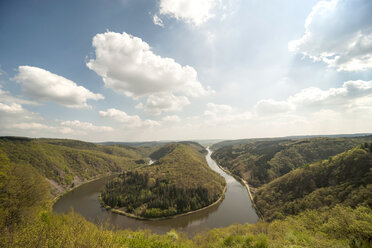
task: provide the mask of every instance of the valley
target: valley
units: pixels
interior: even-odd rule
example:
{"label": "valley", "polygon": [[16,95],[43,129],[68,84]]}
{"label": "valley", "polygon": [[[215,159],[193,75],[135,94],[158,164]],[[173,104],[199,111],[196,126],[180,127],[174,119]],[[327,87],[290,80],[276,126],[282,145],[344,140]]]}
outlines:
{"label": "valley", "polygon": [[[249,140],[217,143],[212,146],[213,152],[194,142],[172,142],[164,144],[145,144],[133,146],[115,144],[103,145],[70,140],[14,138],[5,136],[0,140],[1,184],[0,203],[2,233],[1,244],[5,247],[34,247],[36,243],[57,244],[62,237],[64,244],[92,244],[92,246],[127,247],[154,247],[154,243],[161,247],[207,247],[213,244],[220,247],[246,247],[281,247],[288,243],[311,247],[367,247],[370,243],[372,214],[371,193],[372,144],[370,136],[347,138],[324,138]],[[259,220],[253,205],[263,218]],[[64,235],[54,236],[55,229]],[[69,236],[70,231],[77,234],[73,237]],[[54,203],[53,198],[59,195],[59,199]],[[220,162],[221,169],[212,158]],[[252,194],[254,205],[248,196]],[[249,193],[245,186],[252,188]],[[107,209],[101,207],[102,201]],[[111,225],[108,229],[103,223]],[[149,158],[154,162],[150,165]]]}

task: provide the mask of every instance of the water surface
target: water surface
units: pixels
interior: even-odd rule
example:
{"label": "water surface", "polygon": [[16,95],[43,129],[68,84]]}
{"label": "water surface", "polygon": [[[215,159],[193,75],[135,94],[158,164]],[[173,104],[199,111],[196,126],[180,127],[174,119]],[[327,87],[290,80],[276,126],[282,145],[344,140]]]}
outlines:
{"label": "water surface", "polygon": [[210,159],[211,152],[208,148],[208,153],[206,159],[209,166],[224,177],[227,183],[227,189],[223,201],[207,209],[192,214],[171,219],[155,221],[150,221],[133,219],[125,216],[112,213],[101,207],[98,198],[99,192],[103,189],[105,185],[112,177],[107,177],[85,184],[66,194],[59,199],[53,207],[54,212],[65,213],[72,209],[82,215],[87,219],[95,223],[103,223],[107,222],[117,228],[125,229],[129,228],[133,230],[140,229],[149,229],[156,233],[163,234],[173,229],[191,234],[194,234],[205,229],[209,229],[228,226],[232,224],[255,223],[259,219],[252,205],[246,188],[237,181],[231,176],[227,174],[218,167],[214,160]]}

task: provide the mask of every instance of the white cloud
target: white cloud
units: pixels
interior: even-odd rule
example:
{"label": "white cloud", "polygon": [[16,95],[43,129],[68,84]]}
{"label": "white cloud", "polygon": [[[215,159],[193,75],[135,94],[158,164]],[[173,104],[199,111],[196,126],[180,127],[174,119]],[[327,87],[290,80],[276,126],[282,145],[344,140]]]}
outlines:
{"label": "white cloud", "polygon": [[30,123],[21,123],[13,124],[12,127],[24,130],[46,130],[50,129],[50,127],[46,125],[39,123],[32,122]]}
{"label": "white cloud", "polygon": [[322,90],[318,88],[313,87],[305,89],[301,91],[293,96],[289,97],[288,101],[292,103],[297,105],[308,106],[334,106],[338,107],[343,106],[349,106],[357,101],[365,97],[372,97],[372,81],[366,81],[358,80],[356,81],[348,81],[344,83],[342,87],[338,88],[331,88],[327,90]]}
{"label": "white cloud", "polygon": [[124,124],[129,127],[153,127],[161,125],[156,121],[152,120],[147,120],[143,121],[138,115],[129,115],[123,111],[113,108],[109,108],[111,109],[107,109],[107,111],[99,111],[99,115],[102,117],[109,118]]}
{"label": "white cloud", "polygon": [[74,132],[74,130],[72,128],[68,127],[61,127],[60,129],[59,127],[59,132],[62,134],[70,134]]}
{"label": "white cloud", "polygon": [[315,5],[307,19],[305,25],[306,30],[304,36],[297,40],[291,41],[288,46],[290,51],[301,53],[311,58],[315,61],[323,61],[331,67],[335,67],[339,71],[359,71],[372,68],[372,20],[371,16],[372,10],[372,2],[369,0],[361,0],[357,1],[347,0],[333,0],[329,1],[321,1]]}
{"label": "white cloud", "polygon": [[159,122],[154,120],[147,119],[142,122],[142,127],[147,127],[151,128],[155,127],[160,126],[160,123]]}
{"label": "white cloud", "polygon": [[163,123],[164,122],[180,122],[181,120],[179,116],[175,115],[168,115],[162,118]]}
{"label": "white cloud", "polygon": [[348,81],[343,84],[342,87],[336,88],[331,88],[327,90],[323,90],[315,87],[306,88],[295,94],[289,97],[284,101],[278,101],[271,99],[265,99],[258,102],[254,107],[255,112],[259,115],[270,115],[296,112],[301,113],[307,113],[315,111],[320,111],[326,109],[332,111],[337,111],[342,113],[346,111],[352,112],[357,109],[362,109],[369,108],[372,103],[372,81],[366,81],[359,80],[355,81]]}
{"label": "white cloud", "polygon": [[224,114],[229,113],[231,112],[233,108],[231,106],[222,104],[208,103],[207,104],[207,108],[204,113],[206,115],[213,116],[219,114]]}
{"label": "white cloud", "polygon": [[172,94],[165,93],[162,93],[158,94],[150,95],[147,99],[145,106],[141,103],[136,106],[136,108],[141,109],[142,109],[147,113],[155,115],[159,115],[163,112],[175,111],[179,111],[183,109],[182,108],[190,103],[187,97],[183,96],[176,96]]}
{"label": "white cloud", "polygon": [[52,73],[46,70],[40,68],[29,66],[19,66],[18,73],[14,78],[17,82],[21,83],[23,93],[32,99],[39,102],[51,101],[67,107],[76,108],[88,108],[87,100],[91,99],[96,100],[105,99],[101,94],[96,94],[81,86],[79,86],[74,82],[63,77]]}
{"label": "white cloud", "polygon": [[212,127],[228,132],[228,128],[232,129],[243,130],[244,125],[249,130],[255,130],[255,135],[262,136],[278,136],[300,134],[316,134],[346,132],[367,132],[371,129],[364,122],[368,120],[372,121],[371,117],[367,117],[372,115],[372,81],[366,81],[358,80],[356,81],[347,81],[340,87],[323,90],[318,88],[312,87],[304,89],[284,100],[264,99],[257,102],[252,108],[247,111],[239,111],[231,106],[222,104],[208,103],[203,117],[192,120],[195,123],[203,123],[199,128]]}
{"label": "white cloud", "polygon": [[135,115],[131,116],[122,111],[118,110],[114,108],[109,108],[111,109],[107,109],[107,111],[99,111],[99,115],[102,117],[108,117],[115,120],[119,122],[126,123],[139,123],[141,122],[141,118],[137,115]]}
{"label": "white cloud", "polygon": [[260,100],[254,107],[255,112],[259,115],[269,115],[285,113],[292,111],[296,108],[294,105],[288,102],[284,101],[277,101],[270,99],[263,99],[265,100]]}
{"label": "white cloud", "polygon": [[182,20],[188,23],[193,23],[196,27],[200,25],[207,21],[214,16],[213,11],[219,1],[215,0],[160,0],[160,14],[167,15],[174,18],[178,20]]}
{"label": "white cloud", "polygon": [[198,79],[196,70],[190,66],[182,66],[176,62],[171,58],[164,58],[153,53],[150,46],[139,38],[130,35],[126,33],[107,32],[102,34],[97,34],[93,39],[93,46],[95,49],[96,59],[90,59],[87,65],[88,67],[102,77],[106,87],[110,88],[117,92],[125,94],[127,96],[135,98],[161,93],[174,93],[176,92],[183,93],[189,96],[196,97],[206,95],[211,92],[203,88]]}
{"label": "white cloud", "polygon": [[10,92],[6,91],[3,90],[1,84],[0,87],[0,102],[4,103],[13,104],[23,104],[36,105],[38,104],[32,101],[25,100],[17,97],[12,96]]}
{"label": "white cloud", "polygon": [[38,120],[41,118],[37,114],[29,111],[25,109],[22,105],[24,103],[29,104],[33,104],[32,102],[26,101],[13,96],[8,92],[1,89],[0,86],[0,124],[3,128],[6,127],[11,127],[13,124],[23,122],[29,122]]}
{"label": "white cloud", "polygon": [[207,117],[206,122],[208,124],[233,123],[231,122],[249,120],[252,118],[252,113],[248,111],[242,112],[240,112],[236,110],[232,107],[228,105],[211,103],[208,103],[206,109],[203,114]]}
{"label": "white cloud", "polygon": [[[72,121],[65,121],[61,122],[61,125],[70,128],[77,129],[83,131],[94,131],[105,132],[109,132],[115,130],[111,127],[105,126],[96,126],[89,122],[81,122],[78,120],[74,120]],[[65,129],[64,132],[69,131],[72,129]]]}
{"label": "white cloud", "polygon": [[20,113],[24,111],[24,110],[21,105],[16,103],[6,104],[0,102],[0,112],[13,113]]}
{"label": "white cloud", "polygon": [[156,13],[153,17],[153,22],[156,26],[157,25],[161,27],[164,27],[164,25],[162,20]]}

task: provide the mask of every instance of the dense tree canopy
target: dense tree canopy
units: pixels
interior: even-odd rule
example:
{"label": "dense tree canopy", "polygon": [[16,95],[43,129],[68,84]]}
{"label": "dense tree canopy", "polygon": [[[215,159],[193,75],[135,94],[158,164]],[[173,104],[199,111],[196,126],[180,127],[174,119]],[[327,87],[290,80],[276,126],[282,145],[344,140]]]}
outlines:
{"label": "dense tree canopy", "polygon": [[101,196],[103,201],[108,205],[115,208],[121,208],[125,211],[134,214],[138,216],[151,218],[158,217],[168,216],[198,209],[206,206],[212,203],[218,199],[220,195],[210,196],[208,189],[201,186],[194,188],[188,188],[184,189],[173,184],[168,180],[164,179],[162,180],[156,179],[155,184],[150,186],[149,183],[149,176],[147,173],[143,174],[127,172],[107,184],[104,191]]}
{"label": "dense tree canopy", "polygon": [[285,139],[242,140],[234,142],[221,142],[221,144],[216,144],[211,148],[218,149],[211,155],[220,165],[227,168],[234,174],[246,180],[251,186],[258,187],[275,179],[291,171],[304,165],[325,159],[350,149],[367,141],[372,141],[372,136],[367,137],[351,138],[321,138],[299,139],[295,140]]}
{"label": "dense tree canopy", "polygon": [[122,174],[108,183],[101,195],[102,201],[107,205],[138,216],[150,218],[168,216],[186,212],[202,208],[216,201],[222,194],[225,183],[223,178],[209,168],[202,153],[205,150],[199,145],[192,143],[173,143],[164,146],[154,152],[152,158],[158,158],[158,161],[152,165],[142,167],[130,172],[126,172]]}
{"label": "dense tree canopy", "polygon": [[353,207],[362,204],[371,208],[372,204],[372,144],[367,143],[323,161],[302,167],[291,172],[259,188],[256,193],[254,199],[257,206],[264,215],[266,220],[270,220],[278,218],[283,218],[287,215],[297,214],[307,209],[317,209],[325,207],[332,207],[338,204],[342,204]]}

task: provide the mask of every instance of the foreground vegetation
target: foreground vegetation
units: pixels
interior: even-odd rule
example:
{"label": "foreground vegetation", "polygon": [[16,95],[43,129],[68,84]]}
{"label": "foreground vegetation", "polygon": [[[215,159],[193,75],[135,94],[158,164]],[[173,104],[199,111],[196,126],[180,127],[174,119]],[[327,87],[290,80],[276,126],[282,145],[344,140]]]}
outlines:
{"label": "foreground vegetation", "polygon": [[372,135],[367,137],[349,138],[329,138],[291,139],[272,139],[227,141],[215,144],[211,147],[216,151],[211,155],[214,160],[222,166],[230,170],[235,175],[244,179],[254,187],[258,187],[275,179],[291,171],[304,165],[323,160],[340,153],[348,150],[367,141],[372,141]]}
{"label": "foreground vegetation", "polygon": [[109,206],[140,217],[153,218],[164,217],[183,213],[199,209],[207,206],[218,200],[222,196],[225,185],[224,179],[218,174],[210,169],[204,157],[205,149],[199,145],[192,143],[173,143],[164,146],[150,155],[150,157],[157,160],[154,164],[141,167],[129,172],[125,172],[116,178],[108,182],[101,196],[102,201]]}

